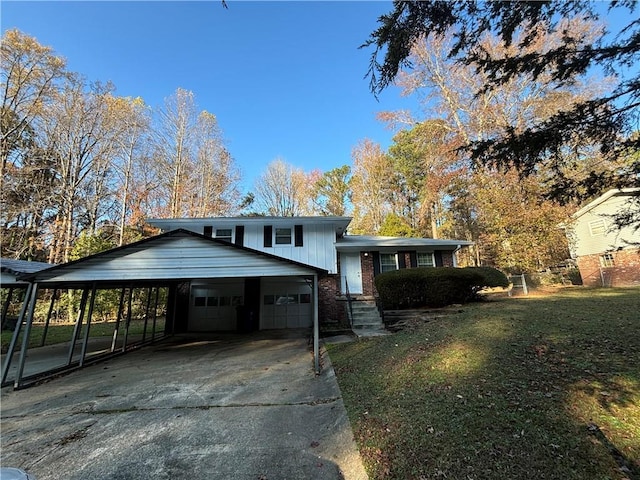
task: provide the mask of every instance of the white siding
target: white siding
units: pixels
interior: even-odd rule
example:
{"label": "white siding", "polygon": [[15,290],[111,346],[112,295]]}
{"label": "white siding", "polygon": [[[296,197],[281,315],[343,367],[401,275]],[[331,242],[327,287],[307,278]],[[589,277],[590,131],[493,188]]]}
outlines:
{"label": "white siding", "polygon": [[[245,226],[244,245],[250,248],[327,270],[331,273],[337,273],[337,260],[335,246],[335,227],[330,224],[325,223],[316,225],[304,224],[303,229],[303,246],[299,247],[294,246],[293,233],[292,234],[292,245],[276,245],[274,240],[272,247],[264,247],[264,225],[251,224]],[[293,217],[289,226],[293,231],[296,223]]]}
{"label": "white siding", "polygon": [[50,272],[41,272],[40,278],[52,281],[79,281],[169,279],[218,278],[290,275],[308,275],[315,272],[307,268],[273,259],[231,246],[222,245],[186,234],[182,236],[172,236],[160,238],[156,240],[85,260],[78,264],[72,264]]}
{"label": "white siding", "polygon": [[[617,249],[619,247],[626,247],[629,242],[640,242],[640,231],[634,232],[631,227],[626,227],[622,229],[617,229],[611,216],[615,214],[624,207],[628,200],[627,196],[621,195],[619,196],[613,196],[582,215],[578,218],[573,226],[573,236],[574,236],[572,248],[573,256],[583,256]],[[594,226],[604,220],[605,226],[605,233],[601,234],[593,235],[590,225]]]}

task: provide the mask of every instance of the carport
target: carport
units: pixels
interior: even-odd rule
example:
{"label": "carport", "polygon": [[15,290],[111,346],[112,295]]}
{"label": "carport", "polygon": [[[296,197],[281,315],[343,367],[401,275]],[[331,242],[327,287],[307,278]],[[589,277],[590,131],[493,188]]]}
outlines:
{"label": "carport", "polygon": [[[49,291],[50,304],[45,322],[45,332],[57,292],[65,289],[78,291],[78,312],[65,363],[39,375],[78,368],[106,356],[114,355],[176,333],[225,330],[244,331],[263,329],[307,326],[312,329],[315,371],[319,373],[318,277],[327,273],[325,270],[180,229],[41,271],[18,276],[18,280],[28,284],[26,296],[2,370],[2,382],[4,386],[13,361],[15,370],[14,388],[22,388],[34,380],[24,373],[29,347],[29,338],[38,302],[43,302],[41,292]],[[90,354],[90,331],[96,298],[102,290],[119,291],[120,295],[118,315],[111,344]],[[130,339],[127,334],[131,318],[131,302],[135,291],[139,296],[142,289],[147,300],[142,338]],[[164,310],[164,324],[157,328],[158,309]],[[19,354],[17,350],[20,336],[22,338]],[[230,312],[236,312],[235,324]]]}

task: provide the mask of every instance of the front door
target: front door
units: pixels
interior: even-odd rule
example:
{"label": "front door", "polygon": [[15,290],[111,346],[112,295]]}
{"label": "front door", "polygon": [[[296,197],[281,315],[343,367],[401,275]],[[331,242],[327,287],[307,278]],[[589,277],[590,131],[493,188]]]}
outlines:
{"label": "front door", "polygon": [[360,256],[359,252],[352,253],[350,252],[340,253],[341,284],[342,282],[342,293],[347,293],[347,287],[350,294],[362,294],[362,274]]}

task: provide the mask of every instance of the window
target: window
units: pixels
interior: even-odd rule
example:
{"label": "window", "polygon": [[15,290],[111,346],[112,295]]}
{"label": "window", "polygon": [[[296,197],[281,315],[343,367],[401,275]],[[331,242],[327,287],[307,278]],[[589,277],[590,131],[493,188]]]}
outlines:
{"label": "window", "polygon": [[615,266],[615,262],[613,253],[606,253],[600,256],[600,263],[601,267],[607,268],[608,267],[613,267]]}
{"label": "window", "polygon": [[591,236],[604,235],[606,231],[606,227],[604,219],[599,219],[601,220],[597,220],[589,222],[589,228]]}
{"label": "window", "polygon": [[291,228],[276,228],[275,237],[275,241],[276,245],[291,245],[292,235]]}
{"label": "window", "polygon": [[224,241],[231,243],[232,239],[232,229],[216,229],[216,239]]}
{"label": "window", "polygon": [[433,267],[435,266],[434,257],[432,253],[417,253],[417,266],[420,267]]}
{"label": "window", "polygon": [[380,271],[385,272],[395,270],[399,269],[398,268],[396,260],[396,254],[390,254],[380,253]]}

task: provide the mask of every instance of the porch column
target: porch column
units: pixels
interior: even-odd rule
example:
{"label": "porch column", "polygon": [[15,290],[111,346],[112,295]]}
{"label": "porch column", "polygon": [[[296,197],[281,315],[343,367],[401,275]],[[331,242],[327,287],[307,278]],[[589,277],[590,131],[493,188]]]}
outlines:
{"label": "porch column", "polygon": [[1,385],[4,385],[8,375],[9,370],[15,350],[22,325],[33,288],[33,284],[29,283],[27,287],[20,312],[12,337],[5,359],[2,371]]}
{"label": "porch column", "polygon": [[[29,344],[29,338],[35,310],[39,286],[36,282],[32,288],[30,298],[25,296],[25,303],[29,303],[23,338],[19,363],[16,373],[16,376],[14,382],[14,389],[17,389],[21,386],[23,373],[27,355],[27,351]],[[20,318],[18,322],[22,323],[22,318]]]}
{"label": "porch column", "polygon": [[321,370],[320,368],[319,347],[319,318],[318,279],[318,275],[314,273],[313,280],[313,328],[314,360],[315,370],[316,374],[319,374]]}

